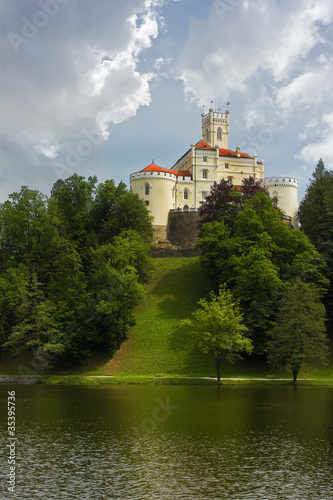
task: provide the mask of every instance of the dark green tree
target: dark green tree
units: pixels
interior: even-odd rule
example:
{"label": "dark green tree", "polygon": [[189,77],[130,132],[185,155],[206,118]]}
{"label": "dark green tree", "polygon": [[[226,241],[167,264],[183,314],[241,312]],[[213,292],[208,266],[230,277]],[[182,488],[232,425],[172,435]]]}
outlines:
{"label": "dark green tree", "polygon": [[244,206],[235,219],[232,229],[226,225],[224,219],[205,224],[202,235],[197,245],[201,252],[201,261],[215,289],[224,284],[233,291],[235,298],[239,300],[244,314],[245,323],[249,330],[249,335],[253,340],[255,354],[265,354],[267,346],[267,332],[273,324],[281,296],[287,283],[292,282],[298,277],[315,285],[321,293],[325,292],[328,282],[324,275],[325,269],[325,262],[322,256],[317,252],[307,236],[300,231],[294,230],[282,222],[279,211],[274,208],[272,200],[263,193],[259,192],[252,198],[244,202]]}
{"label": "dark green tree", "polygon": [[34,272],[30,277],[29,282],[25,287],[25,295],[18,309],[21,318],[13,327],[7,341],[3,344],[3,348],[11,350],[12,354],[16,355],[26,351],[33,352],[37,362],[40,362],[43,357],[44,361],[44,369],[48,364],[46,360],[49,355],[59,354],[64,351],[64,339],[60,324],[55,320],[55,306],[49,301],[45,299],[41,284],[37,281],[37,276]]}
{"label": "dark green tree", "polygon": [[240,187],[234,186],[230,186],[224,178],[219,183],[215,182],[214,183],[209,194],[199,208],[199,221],[198,225],[200,232],[201,232],[205,223],[217,221],[223,219],[226,225],[232,229],[237,215],[244,205],[245,201],[250,199],[259,192],[264,192],[268,197],[268,193],[261,181],[257,181],[251,176],[248,178],[244,178]]}
{"label": "dark green tree", "polygon": [[304,198],[300,203],[298,215],[301,226],[302,229],[316,246],[320,245],[329,226],[327,205],[329,202],[328,200],[333,189],[332,173],[326,170],[322,159],[320,159],[316,167],[306,191]]}
{"label": "dark green tree", "polygon": [[327,264],[326,275],[330,283],[325,299],[325,303],[331,330],[333,327],[333,233],[333,175],[332,171],[327,171],[321,158],[316,167],[306,191],[305,195],[299,206],[299,212],[298,214],[302,231],[309,237],[319,253],[323,256]]}
{"label": "dark green tree", "polygon": [[293,375],[293,383],[296,384],[298,375],[302,367],[305,362],[321,366],[325,365],[327,361],[328,351],[325,323],[325,308],[320,300],[320,296],[317,289],[312,285],[303,281],[298,278],[294,283],[287,288],[283,296],[277,317],[275,325],[270,333],[270,340],[268,344],[268,361],[272,366],[289,365]]}

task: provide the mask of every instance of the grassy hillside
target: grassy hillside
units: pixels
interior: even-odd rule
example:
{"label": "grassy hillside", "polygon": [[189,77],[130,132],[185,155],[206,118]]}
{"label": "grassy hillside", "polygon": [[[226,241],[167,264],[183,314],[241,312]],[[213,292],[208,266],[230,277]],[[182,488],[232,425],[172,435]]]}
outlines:
{"label": "grassy hillside", "polygon": [[[105,354],[96,355],[83,367],[66,370],[67,375],[81,374],[88,375],[111,375],[130,380],[132,376],[152,376],[162,373],[166,376],[210,376],[216,372],[211,360],[202,355],[189,353],[186,347],[185,333],[180,329],[180,320],[189,316],[198,306],[199,299],[208,295],[209,285],[201,268],[197,257],[191,258],[168,258],[154,259],[154,272],[150,283],[146,285],[146,300],[135,311],[136,324],[128,331],[128,336],[113,359],[109,360]],[[264,363],[259,363],[251,357],[234,365],[224,364],[221,373],[221,377],[264,377],[273,371]],[[17,374],[17,365],[31,366],[31,360],[27,354],[21,360],[13,359],[0,364],[0,374]],[[330,367],[324,370],[303,370],[299,378],[333,379],[333,363],[331,358]],[[284,369],[275,374],[279,377],[291,378],[291,371]],[[65,370],[57,366],[50,372],[56,374]],[[29,373],[29,369],[25,369],[25,374]]]}
{"label": "grassy hillside", "polygon": [[[154,259],[154,270],[153,277],[150,283],[146,285],[146,301],[136,309],[136,325],[129,330],[128,337],[112,360],[90,370],[91,375],[154,375],[160,373],[175,376],[208,376],[215,373],[215,368],[211,360],[201,354],[189,353],[186,344],[185,332],[180,329],[180,320],[189,316],[198,306],[199,299],[208,295],[210,287],[196,256],[192,258],[168,258]],[[251,360],[251,362],[240,362],[235,365],[225,364],[222,368],[222,376],[265,376],[269,371],[264,364],[258,365]]]}
{"label": "grassy hillside", "polygon": [[189,355],[184,345],[184,341],[180,327],[180,320],[189,316],[197,307],[197,302],[201,297],[209,292],[208,284],[196,258],[163,258],[154,260],[154,273],[151,281],[146,288],[146,301],[137,308],[136,315],[136,325],[130,329],[127,340],[123,344],[113,360],[108,365],[113,374],[119,374],[123,372],[127,374],[154,374],[159,373],[183,375],[208,375],[212,370],[209,360],[205,359],[200,356]]}

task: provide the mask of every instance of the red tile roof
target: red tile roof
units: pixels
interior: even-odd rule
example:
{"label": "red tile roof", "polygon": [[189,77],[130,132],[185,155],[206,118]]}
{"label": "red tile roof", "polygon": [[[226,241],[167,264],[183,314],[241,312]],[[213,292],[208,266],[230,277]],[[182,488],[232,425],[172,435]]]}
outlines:
{"label": "red tile roof", "polygon": [[[229,150],[230,149],[221,149],[220,147],[219,152],[219,156],[236,157],[237,157],[237,152]],[[252,158],[252,157],[245,153],[241,153],[241,152],[239,153],[240,157],[247,158]]]}
{"label": "red tile roof", "polygon": [[179,176],[191,177],[191,172],[187,170],[179,170],[167,169],[160,167],[153,163],[148,166],[144,168],[141,172],[151,172],[155,171],[159,172],[170,173],[174,175]]}
{"label": "red tile roof", "polygon": [[215,150],[215,148],[209,145],[209,144],[202,140],[201,140],[196,144],[195,149],[202,149]]}

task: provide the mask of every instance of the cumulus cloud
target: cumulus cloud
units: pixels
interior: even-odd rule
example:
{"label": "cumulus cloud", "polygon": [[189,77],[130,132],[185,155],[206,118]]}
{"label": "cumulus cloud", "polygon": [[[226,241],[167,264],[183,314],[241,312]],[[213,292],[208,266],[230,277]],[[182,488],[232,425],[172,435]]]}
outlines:
{"label": "cumulus cloud", "polygon": [[[305,0],[291,3],[284,0],[274,3],[261,0],[227,2],[215,0],[207,19],[193,21],[188,40],[180,56],[179,69],[186,96],[200,105],[212,96],[224,100],[233,92],[248,92],[250,96],[255,88],[260,89],[265,81],[265,93],[269,96],[281,88],[282,94],[277,93],[278,105],[283,98],[283,88],[285,94],[290,93],[301,84],[314,83],[315,77],[308,65],[307,57],[318,45],[323,48],[323,58],[325,57],[324,50],[331,51],[331,46],[324,47],[327,43],[319,28],[332,22],[333,4],[326,0]],[[318,60],[318,65],[327,65],[327,58],[325,62]],[[293,87],[287,87],[295,80]],[[318,79],[326,76],[319,74]]]}
{"label": "cumulus cloud", "polygon": [[305,160],[306,162],[310,162],[314,164],[320,159],[318,158],[323,158],[325,163],[328,168],[333,168],[333,111],[331,113],[324,115],[322,120],[323,128],[317,141],[311,142],[302,148],[298,158]]}
{"label": "cumulus cloud", "polygon": [[28,22],[34,27],[38,18],[35,2],[12,2],[3,21],[7,30],[3,30],[3,77],[2,94],[4,100],[2,104],[2,131],[4,140],[17,142],[23,148],[32,145],[36,153],[55,159],[63,144],[78,141],[86,129],[97,131],[103,139],[108,139],[111,126],[134,116],[140,107],[149,105],[151,100],[149,83],[153,76],[152,72],[141,72],[138,68],[138,62],[141,52],[150,47],[154,38],[158,36],[159,18],[157,0],[140,0],[136,2],[82,2],[72,1],[58,8],[57,15],[50,16],[46,25],[37,29],[36,33],[24,43],[13,45],[13,33],[22,39],[28,31],[24,27]]}

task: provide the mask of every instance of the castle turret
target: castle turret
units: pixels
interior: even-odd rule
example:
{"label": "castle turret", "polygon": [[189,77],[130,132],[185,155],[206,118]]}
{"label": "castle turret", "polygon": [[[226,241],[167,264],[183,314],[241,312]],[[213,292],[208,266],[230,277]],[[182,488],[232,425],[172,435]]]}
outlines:
{"label": "castle turret", "polygon": [[229,118],[229,111],[224,112],[226,113],[214,112],[211,107],[208,114],[202,114],[202,136],[203,140],[213,147],[218,146],[219,148],[228,149]]}
{"label": "castle turret", "polygon": [[268,190],[270,197],[274,200],[276,204],[286,215],[291,221],[291,223],[294,227],[298,227],[297,215],[298,205],[297,201],[298,185],[298,180],[292,177],[286,177],[269,177],[264,179],[265,186]]}

